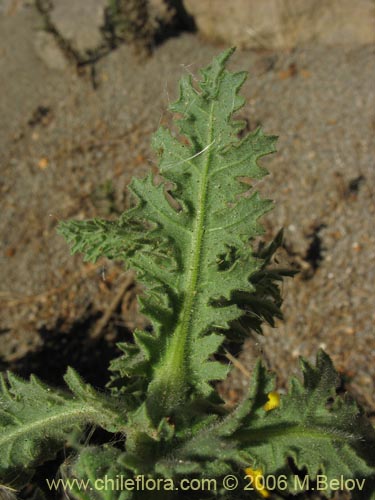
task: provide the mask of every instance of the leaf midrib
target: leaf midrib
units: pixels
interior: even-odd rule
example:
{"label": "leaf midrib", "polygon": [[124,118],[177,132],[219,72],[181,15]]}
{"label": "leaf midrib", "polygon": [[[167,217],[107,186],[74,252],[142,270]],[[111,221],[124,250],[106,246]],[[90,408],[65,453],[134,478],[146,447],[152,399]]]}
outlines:
{"label": "leaf midrib", "polygon": [[362,439],[359,435],[351,434],[328,424],[324,425],[315,424],[317,425],[295,424],[285,425],[285,423],[281,423],[276,426],[243,430],[236,433],[236,438],[240,440],[243,443],[247,442],[249,444],[263,441],[268,439],[291,436],[300,436],[304,439],[312,438],[315,439],[322,439],[336,441],[348,442],[348,439],[358,440]]}
{"label": "leaf midrib", "polygon": [[[23,423],[11,431],[7,426],[6,430],[6,434],[0,438],[0,448],[22,437],[22,435],[27,434],[32,437],[37,432],[43,431],[44,436],[46,429],[57,429],[59,425],[66,423],[67,426],[79,422],[70,421],[78,416],[77,420],[87,421],[95,417],[103,416],[91,407],[82,407],[82,403],[80,403],[79,407],[77,406],[54,415],[38,419],[30,423]],[[58,431],[62,431],[60,427]]]}
{"label": "leaf midrib", "polygon": [[[185,355],[194,312],[194,303],[197,299],[196,289],[201,265],[201,259],[206,212],[205,208],[208,189],[208,173],[211,163],[211,149],[207,150],[207,158],[201,176],[202,180],[198,199],[196,223],[192,232],[191,246],[189,254],[191,255],[188,267],[188,276],[186,281],[187,285],[184,303],[177,326],[169,347],[166,352],[165,361],[169,369],[167,376],[171,378],[183,380],[185,385],[188,380],[188,375],[186,372],[186,357]],[[213,122],[215,102],[211,102],[209,117],[207,144],[212,144],[213,128]]]}
{"label": "leaf midrib", "polygon": [[109,422],[117,417],[117,414],[112,415],[110,410],[97,409],[91,405],[85,405],[80,401],[76,403],[70,403],[70,407],[58,412],[54,409],[56,413],[54,415],[44,416],[28,423],[23,422],[11,430],[6,426],[6,434],[0,437],[0,449],[4,449],[5,447],[22,438],[26,435],[32,438],[37,435],[45,437],[49,432],[52,438],[56,429],[58,433],[64,432],[64,428],[79,424],[95,423],[101,427],[105,421]]}

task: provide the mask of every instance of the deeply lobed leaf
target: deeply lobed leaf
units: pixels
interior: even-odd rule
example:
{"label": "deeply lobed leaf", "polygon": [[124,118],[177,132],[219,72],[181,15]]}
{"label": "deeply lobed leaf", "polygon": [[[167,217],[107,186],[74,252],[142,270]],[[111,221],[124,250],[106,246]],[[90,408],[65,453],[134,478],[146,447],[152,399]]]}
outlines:
{"label": "deeply lobed leaf", "polygon": [[74,370],[69,369],[66,376],[66,380],[73,393],[53,389],[44,384],[33,375],[28,382],[9,372],[8,379],[1,375],[0,410],[0,477],[5,478],[5,482],[23,484],[36,466],[45,461],[54,457],[57,451],[63,448],[65,443],[72,432],[78,430],[82,433],[86,424],[91,423],[99,425],[111,431],[120,430],[124,425],[124,417],[118,402],[94,391],[92,387],[84,383]]}
{"label": "deeply lobed leaf", "polygon": [[[291,460],[298,471],[309,475],[312,482],[318,474],[326,476],[328,482],[341,477],[345,479],[361,478],[368,489],[375,479],[375,433],[374,429],[356,403],[347,394],[343,397],[336,395],[336,388],[340,379],[328,355],[320,349],[315,368],[301,358],[301,365],[304,378],[302,384],[298,379],[292,378],[289,393],[281,398],[280,407],[267,413],[266,417],[259,411],[249,418],[238,435],[241,437],[243,449],[247,450],[255,468],[261,467],[268,474],[276,474],[283,470],[287,470],[287,458]],[[289,469],[291,492],[298,492],[293,475]],[[356,498],[361,498],[361,491],[357,491]],[[328,488],[326,494],[332,491]]]}
{"label": "deeply lobed leaf", "polygon": [[[248,393],[241,404],[224,419],[217,419],[208,426],[195,432],[190,439],[169,457],[162,460],[156,467],[162,474],[191,475],[199,474],[203,477],[221,477],[236,470],[240,478],[245,476],[240,470],[249,467],[262,470],[265,477],[269,475],[277,477],[285,475],[288,479],[288,488],[280,492],[300,493],[304,477],[308,475],[311,488],[318,474],[325,478],[328,485],[338,478],[358,480],[359,487],[351,493],[355,499],[369,500],[375,484],[375,430],[352,399],[336,395],[336,388],[339,378],[330,359],[324,352],[319,351],[315,368],[302,359],[301,364],[304,377],[303,383],[296,379],[292,379],[289,393],[281,397],[280,407],[267,412],[264,407],[268,393],[274,389],[274,375],[268,372],[260,361],[256,364]],[[324,494],[329,495],[333,492],[328,487]],[[302,481],[295,481],[298,473]]]}
{"label": "deeply lobed leaf", "polygon": [[210,66],[202,70],[202,80],[195,85],[189,75],[180,82],[180,98],[169,108],[182,118],[176,120],[180,132],[179,136],[161,127],[154,136],[153,145],[159,156],[160,174],[173,186],[167,194],[165,184],[156,184],[152,175],[131,181],[130,189],[137,201],[137,205],[124,213],[118,221],[101,221],[65,222],[60,225],[60,231],[73,245],[72,250],[84,252],[87,259],[95,259],[100,255],[124,260],[127,266],[137,269],[138,277],[145,287],[145,295],[141,298],[142,312],[153,321],[153,334],[136,333],[135,348],[125,348],[125,356],[111,367],[127,377],[139,374],[147,364],[145,379],[153,381],[148,388],[148,403],[151,413],[165,415],[183,400],[186,395],[207,396],[213,392],[209,382],[226,377],[227,369],[211,359],[223,343],[240,339],[232,327],[234,321],[240,321],[244,331],[251,327],[260,332],[260,321],[265,319],[272,323],[274,316],[280,316],[277,281],[282,274],[268,275],[264,268],[267,258],[253,253],[251,241],[263,231],[257,220],[273,206],[270,201],[261,199],[257,193],[248,196],[249,187],[242,178],[260,179],[267,172],[257,164],[260,158],[275,151],[276,137],[266,135],[259,129],[240,140],[238,134],[244,127],[244,122],[233,120],[233,115],[245,102],[238,92],[246,77],[244,72],[232,73],[225,69],[225,63],[232,53],[232,48],[215,58]]}
{"label": "deeply lobed leaf", "polygon": [[[253,250],[250,243],[262,232],[257,220],[273,205],[256,194],[249,195],[244,178],[260,179],[266,172],[258,164],[259,158],[274,151],[275,137],[266,137],[259,129],[240,140],[238,134],[245,124],[233,119],[233,115],[244,103],[238,92],[245,78],[245,73],[229,73],[224,66],[233,50],[227,50],[202,71],[202,80],[197,84],[188,76],[181,81],[179,100],[170,107],[178,116],[179,135],[161,128],[154,136],[153,144],[159,155],[161,173],[168,184],[157,184],[152,175],[133,181],[130,188],[138,203],[115,221],[88,221],[61,223],[60,230],[72,244],[73,251],[82,251],[90,261],[102,255],[122,260],[137,271],[146,291],[140,303],[154,326],[151,332],[135,331],[134,343],[120,344],[124,356],[112,362],[111,398],[96,391],[69,368],[65,379],[73,394],[52,390],[34,378],[27,382],[11,374],[2,383],[0,415],[0,473],[8,482],[18,476],[19,482],[41,461],[53,457],[75,430],[81,433],[88,422],[121,436],[102,446],[83,446],[79,440],[74,445],[74,457],[61,472],[88,482],[84,489],[74,486],[70,493],[79,500],[119,500],[166,497],[166,492],[122,491],[92,488],[96,479],[132,478],[137,475],[178,479],[184,476],[222,479],[225,474],[244,476],[244,468],[260,469],[267,476],[284,474],[289,478],[288,491],[296,494],[295,474],[308,474],[312,481],[322,472],[328,480],[340,477],[366,480],[366,488],[355,497],[369,500],[374,483],[375,431],[352,400],[336,396],[337,375],[328,356],[320,351],[315,368],[302,359],[303,382],[293,379],[288,393],[277,408],[265,405],[270,392],[274,390],[274,378],[259,360],[247,396],[235,411],[230,411],[215,394],[209,382],[225,377],[227,368],[215,360],[215,355],[233,342],[241,342],[250,329],[261,334],[261,323],[281,316],[279,281],[291,272],[272,268],[271,259],[281,240],[281,232],[270,245]],[[199,492],[193,498],[248,498],[220,488],[209,493]],[[167,498],[191,498],[189,493],[173,490]]]}

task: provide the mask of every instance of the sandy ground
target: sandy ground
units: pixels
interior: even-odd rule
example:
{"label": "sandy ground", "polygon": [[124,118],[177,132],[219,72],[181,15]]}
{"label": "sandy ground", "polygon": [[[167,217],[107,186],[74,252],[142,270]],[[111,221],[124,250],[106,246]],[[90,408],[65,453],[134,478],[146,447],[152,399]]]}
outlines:
{"label": "sandy ground", "polygon": [[[168,40],[155,49],[151,57],[140,56],[125,45],[103,58],[90,70],[78,72],[72,63],[63,71],[51,70],[37,56],[32,39],[41,27],[39,15],[30,8],[11,16],[0,16],[0,148],[1,237],[0,246],[0,299],[2,314],[0,329],[0,352],[2,368],[12,367],[26,376],[31,370],[58,384],[64,369],[62,352],[78,342],[82,347],[98,325],[101,315],[110,310],[114,314],[100,330],[101,348],[113,349],[114,341],[123,340],[134,326],[144,324],[137,312],[134,285],[124,286],[125,276],[119,265],[102,262],[95,266],[84,264],[79,256],[70,257],[67,245],[54,231],[58,220],[67,218],[114,217],[127,206],[126,186],[132,175],[140,176],[155,166],[155,156],[150,150],[150,136],[160,123],[169,123],[166,107],[176,96],[177,82],[183,73],[196,71],[224,47],[212,46],[190,33]],[[270,367],[278,372],[281,387],[290,374],[298,373],[298,355],[313,359],[319,346],[327,350],[344,376],[348,387],[369,412],[375,412],[375,349],[374,320],[375,247],[374,92],[374,47],[328,48],[309,46],[286,52],[236,52],[230,67],[251,72],[243,91],[248,103],[239,115],[248,120],[250,131],[261,122],[266,132],[280,136],[277,155],[263,160],[271,175],[257,186],[264,195],[275,200],[277,208],[264,219],[268,237],[285,227],[285,244],[279,258],[302,269],[299,276],[284,283],[284,320],[275,329],[266,328],[264,338],[249,339],[241,358],[242,368],[251,371],[255,358],[262,352]],[[248,381],[237,368],[225,388],[234,399]],[[65,358],[91,380],[90,353],[86,353],[84,361],[78,356]],[[104,372],[110,354],[101,359]],[[114,302],[121,286],[125,292]]]}

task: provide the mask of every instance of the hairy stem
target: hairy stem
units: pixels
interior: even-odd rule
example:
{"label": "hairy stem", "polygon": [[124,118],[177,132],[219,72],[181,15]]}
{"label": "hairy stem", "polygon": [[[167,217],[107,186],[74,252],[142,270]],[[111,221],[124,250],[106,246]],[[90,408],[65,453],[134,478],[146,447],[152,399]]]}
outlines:
{"label": "hairy stem", "polygon": [[[186,398],[186,394],[189,388],[189,373],[185,361],[189,351],[190,333],[192,324],[195,320],[194,315],[198,293],[197,286],[199,280],[202,257],[206,211],[205,210],[209,179],[209,171],[211,160],[211,153],[208,147],[206,160],[202,170],[199,195],[197,206],[196,220],[191,239],[190,255],[191,255],[186,283],[186,292],[183,305],[175,331],[167,348],[156,370],[150,393],[153,400],[158,402],[159,414],[167,415],[182,401]],[[210,111],[207,143],[211,145],[213,130],[214,102],[212,102]]]}

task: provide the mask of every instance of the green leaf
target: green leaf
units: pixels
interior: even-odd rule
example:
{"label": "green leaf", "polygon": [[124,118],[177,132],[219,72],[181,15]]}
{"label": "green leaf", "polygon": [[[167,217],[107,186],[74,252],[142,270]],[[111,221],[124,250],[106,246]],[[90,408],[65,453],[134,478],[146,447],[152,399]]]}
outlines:
{"label": "green leaf", "polygon": [[110,400],[102,394],[96,393],[93,388],[83,382],[73,370],[69,369],[66,376],[66,380],[73,392],[72,394],[51,388],[39,381],[35,376],[31,376],[30,381],[26,381],[9,372],[7,380],[1,375],[0,410],[0,477],[5,478],[5,482],[15,481],[18,485],[24,484],[37,465],[53,458],[58,450],[62,449],[72,431],[83,430],[86,424],[93,423],[109,430],[121,430],[121,423],[124,418],[118,403],[115,399]]}
{"label": "green leaf", "polygon": [[71,466],[65,466],[62,470],[62,474],[66,485],[69,485],[68,491],[72,496],[78,500],[130,500],[133,496],[133,491],[121,491],[124,487],[124,481],[132,476],[125,471],[119,461],[123,453],[119,450],[109,445],[105,445],[102,447],[96,446],[82,447],[77,457]]}
{"label": "green leaf", "polygon": [[[187,395],[206,396],[213,391],[209,382],[226,377],[227,369],[211,358],[220,346],[239,338],[232,326],[235,321],[241,321],[242,329],[254,328],[259,331],[262,317],[272,324],[274,316],[280,316],[279,308],[280,302],[277,281],[282,274],[267,274],[264,264],[269,262],[273,249],[263,255],[253,253],[251,241],[263,231],[257,220],[272,208],[272,201],[262,200],[256,192],[249,195],[249,186],[242,178],[261,179],[267,171],[258,165],[259,158],[275,151],[276,137],[264,135],[260,128],[240,140],[238,133],[244,129],[244,123],[233,119],[233,114],[245,104],[238,92],[246,77],[244,72],[232,73],[225,69],[225,64],[234,49],[229,49],[214,59],[211,65],[201,71],[202,80],[195,84],[189,75],[180,80],[180,98],[169,108],[181,118],[176,120],[179,134],[160,128],[153,137],[153,147],[158,152],[160,171],[165,183],[157,184],[152,174],[132,181],[130,189],[136,200],[136,206],[125,212],[118,221],[76,221],[60,223],[60,231],[72,245],[72,250],[84,252],[87,259],[94,260],[101,255],[122,260],[135,269],[146,290],[141,302],[143,313],[153,322],[153,333],[142,338],[138,333],[135,348],[127,349],[121,362],[111,366],[116,371],[139,375],[147,364],[145,379],[152,380],[148,388],[148,408],[157,421],[180,404]],[[252,294],[261,292],[257,300]]]}
{"label": "green leaf", "polygon": [[120,432],[124,430],[127,422],[126,407],[123,403],[116,398],[111,397],[106,393],[97,391],[89,384],[85,383],[74,369],[68,367],[67,374],[63,377],[66,383],[73,394],[75,399],[80,400],[82,409],[82,403],[84,403],[83,408],[86,408],[94,423],[110,432]]}
{"label": "green leaf", "polygon": [[[200,428],[192,429],[188,440],[156,464],[156,470],[163,475],[173,474],[181,477],[185,475],[218,478],[231,473],[243,478],[245,468],[262,469],[264,477],[271,476],[277,478],[285,475],[288,480],[281,493],[297,493],[317,486],[315,480],[320,476],[322,481],[326,481],[328,486],[324,494],[331,495],[330,482],[341,478],[357,481],[358,488],[352,492],[353,499],[370,500],[375,483],[375,431],[360,409],[350,398],[336,395],[338,377],[328,356],[320,350],[315,368],[305,361],[301,361],[304,378],[304,384],[292,378],[290,393],[281,397],[280,407],[267,411],[263,408],[270,392],[274,390],[274,375],[266,370],[260,360],[256,364],[248,393],[240,405],[224,418],[215,420]],[[308,475],[308,481],[303,481]]]}
{"label": "green leaf", "polygon": [[[330,359],[323,351],[319,351],[315,368],[302,359],[301,364],[304,377],[303,383],[296,379],[292,379],[289,394],[282,396],[280,406],[273,410],[266,412],[261,408],[251,414],[243,421],[241,430],[236,431],[233,436],[240,440],[242,449],[247,452],[252,468],[261,468],[265,475],[287,473],[290,477],[290,491],[294,493],[298,492],[299,483],[295,482],[295,474],[287,466],[287,459],[291,460],[298,471],[309,476],[311,482],[320,474],[327,478],[328,484],[331,480],[341,478],[363,480],[368,483],[375,478],[375,431],[355,402],[346,395],[342,397],[335,394],[339,379]],[[329,486],[326,494],[332,493]]]}
{"label": "green leaf", "polygon": [[236,470],[240,466],[244,467],[247,465],[246,458],[246,447],[237,435],[247,423],[251,416],[260,410],[264,414],[262,407],[268,399],[267,394],[274,389],[274,375],[268,372],[259,360],[255,366],[253,376],[247,396],[237,408],[229,413],[225,418],[206,418],[207,424],[191,428],[190,437],[183,445],[173,452],[173,457],[167,457],[156,465],[158,471],[162,471],[166,474],[168,470],[178,474],[186,468],[190,474],[199,469],[202,477],[220,477],[226,474],[233,473],[234,465]]}

